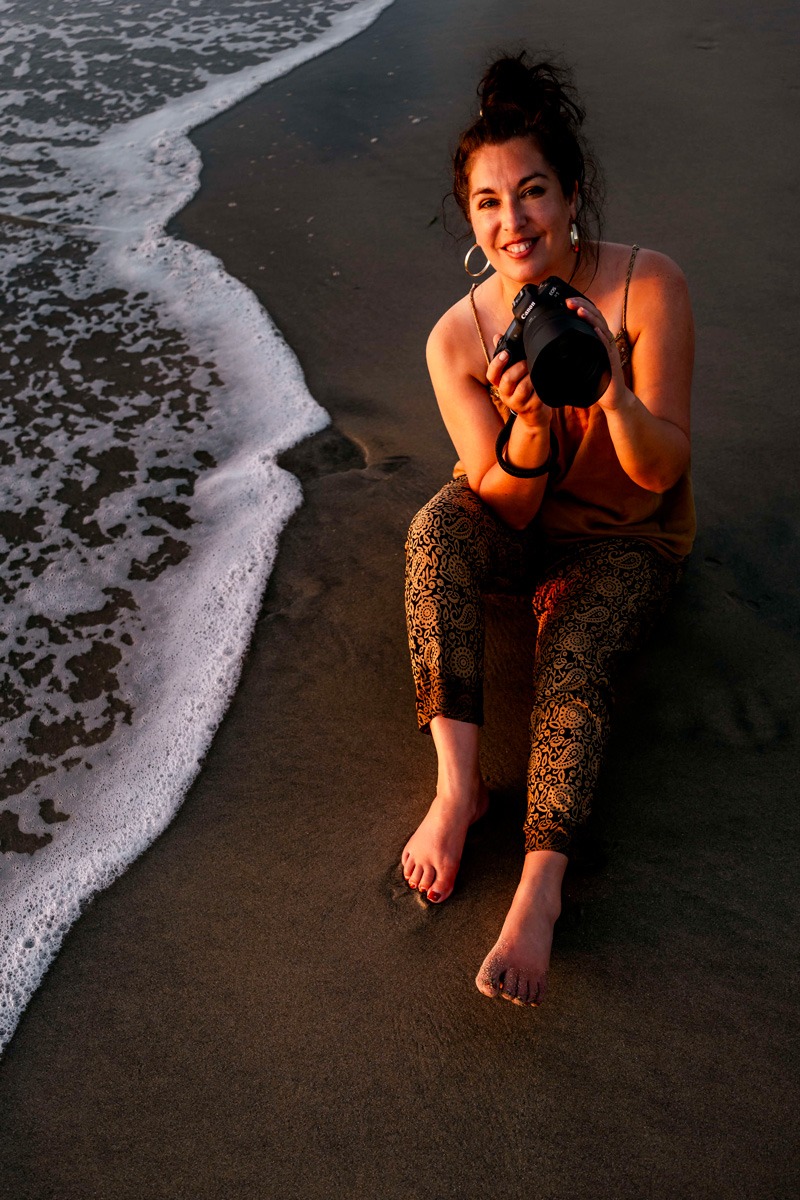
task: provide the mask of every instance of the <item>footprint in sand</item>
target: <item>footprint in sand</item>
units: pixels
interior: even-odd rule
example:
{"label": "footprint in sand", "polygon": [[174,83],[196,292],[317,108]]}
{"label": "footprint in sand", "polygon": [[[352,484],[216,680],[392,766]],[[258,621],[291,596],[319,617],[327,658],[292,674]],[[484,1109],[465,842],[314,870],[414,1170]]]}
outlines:
{"label": "footprint in sand", "polygon": [[392,911],[397,915],[406,918],[416,918],[417,922],[427,918],[434,911],[437,906],[429,903],[415,890],[410,888],[405,880],[399,860],[401,852],[398,852],[398,861],[386,872],[382,889],[389,900]]}

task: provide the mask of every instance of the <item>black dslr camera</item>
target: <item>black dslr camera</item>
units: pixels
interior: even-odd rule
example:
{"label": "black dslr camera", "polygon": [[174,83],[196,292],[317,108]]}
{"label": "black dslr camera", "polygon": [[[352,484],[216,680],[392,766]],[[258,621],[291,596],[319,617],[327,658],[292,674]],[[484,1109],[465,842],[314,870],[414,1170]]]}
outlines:
{"label": "black dslr camera", "polygon": [[587,298],[560,278],[552,275],[539,285],[524,285],[515,298],[512,307],[514,319],[497,344],[495,356],[505,349],[509,354],[509,365],[525,359],[530,366],[530,376],[536,393],[543,403],[551,407],[569,406],[588,408],[604,394],[611,380],[611,368],[606,345],[591,326],[564,305],[569,297]]}

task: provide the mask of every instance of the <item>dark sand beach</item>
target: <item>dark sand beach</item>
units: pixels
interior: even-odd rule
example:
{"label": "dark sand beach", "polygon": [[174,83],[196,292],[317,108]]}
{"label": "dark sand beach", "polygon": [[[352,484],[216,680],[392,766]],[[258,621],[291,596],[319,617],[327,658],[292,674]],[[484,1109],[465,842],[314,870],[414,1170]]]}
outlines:
{"label": "dark sand beach", "polygon": [[[172,827],[74,926],[0,1064],[0,1196],[12,1198],[357,1198],[535,1196],[543,1199],[788,1197],[798,1193],[798,721],[797,256],[790,212],[798,168],[788,150],[797,122],[797,15],[775,0],[754,9],[744,3],[535,5],[517,0],[397,0],[366,33],[300,68],[195,133],[205,164],[201,191],[173,231],[210,249],[256,292],[299,356],[313,394],[332,416],[332,428],[284,456],[303,481],[307,501],[287,527],[237,694],[198,779]],[[402,606],[403,542],[410,517],[448,475],[454,457],[426,380],[424,339],[440,312],[467,289],[460,248],[442,229],[440,198],[448,190],[447,156],[488,55],[524,44],[559,51],[574,64],[608,182],[607,237],[654,247],[674,256],[689,277],[697,323],[694,474],[701,531],[679,598],[622,697],[591,850],[569,877],[546,1004],[534,1011],[481,997],[472,980],[504,917],[519,874],[525,712],[518,681],[492,669],[486,765],[497,803],[469,837],[457,893],[438,910],[427,907],[401,883],[397,857],[430,800],[435,774],[432,742],[416,733]]]}

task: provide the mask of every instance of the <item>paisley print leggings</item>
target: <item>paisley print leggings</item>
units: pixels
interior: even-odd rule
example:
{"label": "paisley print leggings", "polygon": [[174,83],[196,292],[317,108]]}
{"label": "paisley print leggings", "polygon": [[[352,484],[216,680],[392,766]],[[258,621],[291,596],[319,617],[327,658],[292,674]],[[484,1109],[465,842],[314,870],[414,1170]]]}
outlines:
{"label": "paisley print leggings", "polygon": [[412,521],[407,542],[406,610],[419,725],[425,732],[435,714],[481,725],[484,635],[482,593],[498,591],[530,592],[538,630],[536,648],[525,842],[527,850],[549,849],[568,854],[572,837],[588,816],[607,737],[615,683],[623,660],[645,641],[681,573],[681,566],[667,561],[647,542],[621,537],[584,541],[554,554],[541,547],[530,530],[518,533],[503,524],[461,478],[446,484]]}

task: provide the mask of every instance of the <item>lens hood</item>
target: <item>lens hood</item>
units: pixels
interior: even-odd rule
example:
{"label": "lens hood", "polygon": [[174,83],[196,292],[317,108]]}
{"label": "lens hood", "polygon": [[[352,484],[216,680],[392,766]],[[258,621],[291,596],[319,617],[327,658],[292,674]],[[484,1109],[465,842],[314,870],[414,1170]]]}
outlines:
{"label": "lens hood", "polygon": [[550,407],[591,407],[603,394],[611,381],[611,369],[607,348],[593,328],[566,308],[540,310],[526,321],[523,333],[525,357],[531,366],[530,373],[533,385],[539,398]]}

